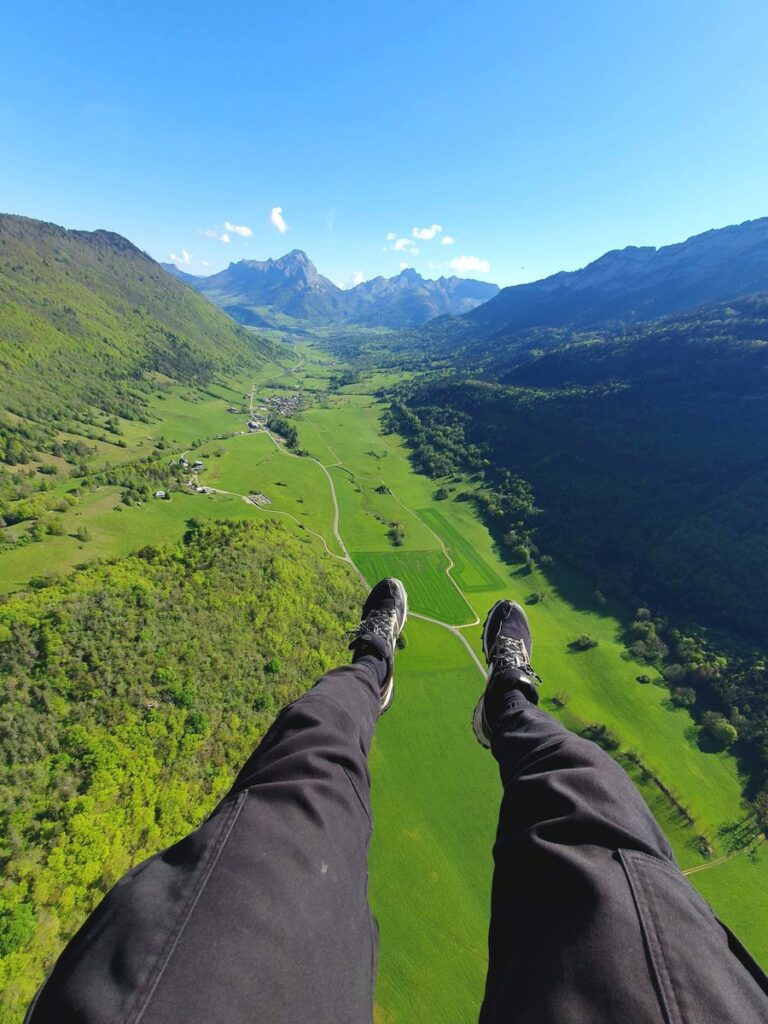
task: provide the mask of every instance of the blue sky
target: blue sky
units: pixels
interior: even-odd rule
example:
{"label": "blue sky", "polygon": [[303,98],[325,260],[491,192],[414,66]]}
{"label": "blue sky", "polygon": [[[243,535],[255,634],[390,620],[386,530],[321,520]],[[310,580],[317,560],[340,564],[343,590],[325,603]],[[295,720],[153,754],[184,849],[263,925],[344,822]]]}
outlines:
{"label": "blue sky", "polygon": [[[108,228],[122,233],[161,261],[173,254],[190,273],[210,273],[237,259],[278,256],[291,248],[304,248],[322,271],[340,284],[381,273],[390,277],[406,262],[430,278],[454,272],[509,284],[580,266],[608,250],[630,244],[663,245],[711,228],[768,214],[768,4],[763,0],[633,0],[457,2],[301,2],[144,3],[13,0],[3,5],[0,39],[0,209],[80,228]],[[435,237],[414,237],[416,228]]]}

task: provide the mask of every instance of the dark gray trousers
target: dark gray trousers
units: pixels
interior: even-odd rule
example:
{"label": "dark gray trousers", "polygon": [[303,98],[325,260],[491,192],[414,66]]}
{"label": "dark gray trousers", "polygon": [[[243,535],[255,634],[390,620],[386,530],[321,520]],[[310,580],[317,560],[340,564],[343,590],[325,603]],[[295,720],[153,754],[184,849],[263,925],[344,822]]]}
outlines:
{"label": "dark gray trousers", "polygon": [[[31,1024],[369,1024],[372,1018],[378,934],[367,903],[367,850],[372,827],[367,756],[379,711],[378,658],[368,657],[331,673],[282,712],[211,817],[189,837],[133,870],[107,895],[63,953],[27,1015]],[[493,752],[500,764],[504,791],[496,846],[490,934],[490,965],[481,1022],[533,1024],[715,1024],[768,1022],[765,978],[678,871],[667,844],[634,786],[619,766],[595,745],[569,733],[548,715],[513,693],[493,737]]]}

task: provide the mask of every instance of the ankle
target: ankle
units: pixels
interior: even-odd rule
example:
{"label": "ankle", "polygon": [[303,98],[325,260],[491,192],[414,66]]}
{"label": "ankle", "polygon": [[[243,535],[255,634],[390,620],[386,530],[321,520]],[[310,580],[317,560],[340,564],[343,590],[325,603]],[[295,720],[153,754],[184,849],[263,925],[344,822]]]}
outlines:
{"label": "ankle", "polygon": [[374,671],[380,687],[384,686],[390,674],[390,663],[386,653],[370,642],[363,641],[353,648],[352,664],[356,664],[364,660]]}
{"label": "ankle", "polygon": [[486,699],[489,706],[489,717],[499,718],[510,699],[521,696],[529,703],[535,706],[539,701],[538,689],[528,675],[518,669],[504,667],[493,671],[490,676]]}

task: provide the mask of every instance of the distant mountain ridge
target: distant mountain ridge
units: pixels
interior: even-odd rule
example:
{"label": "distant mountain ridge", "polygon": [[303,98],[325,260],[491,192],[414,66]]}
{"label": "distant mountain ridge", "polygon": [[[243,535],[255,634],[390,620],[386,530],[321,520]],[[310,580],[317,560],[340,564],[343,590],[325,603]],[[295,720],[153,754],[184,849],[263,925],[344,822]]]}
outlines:
{"label": "distant mountain ridge", "polygon": [[611,322],[643,322],[768,289],[768,217],[698,234],[683,242],[658,248],[633,246],[607,253],[582,269],[572,272],[561,272],[535,282],[505,288],[494,298],[463,316],[454,327],[455,334],[476,337],[510,334],[540,327],[567,327],[583,329]]}
{"label": "distant mountain ridge", "polygon": [[321,274],[303,250],[293,250],[278,259],[238,261],[217,274],[204,277],[189,275],[173,264],[161,264],[165,269],[199,291],[238,321],[249,326],[279,325],[281,316],[317,324],[348,323],[395,328],[418,327],[439,316],[460,316],[499,293],[498,285],[454,276],[428,280],[409,267],[390,279],[380,276],[349,289],[342,289]]}

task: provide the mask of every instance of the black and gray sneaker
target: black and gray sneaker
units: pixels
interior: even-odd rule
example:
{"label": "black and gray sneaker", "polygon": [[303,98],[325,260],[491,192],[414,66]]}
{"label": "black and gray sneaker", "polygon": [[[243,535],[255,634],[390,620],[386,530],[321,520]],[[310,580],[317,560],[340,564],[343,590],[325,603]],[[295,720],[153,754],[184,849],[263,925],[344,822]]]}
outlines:
{"label": "black and gray sneaker", "polygon": [[526,613],[520,605],[510,600],[500,600],[490,609],[484,625],[482,640],[483,652],[489,667],[486,689],[476,705],[473,720],[473,728],[477,739],[486,748],[490,747],[493,726],[504,706],[504,699],[512,688],[518,690],[532,703],[538,703],[537,686],[542,683],[530,664],[532,647],[531,632]]}
{"label": "black and gray sneaker", "polygon": [[381,686],[381,707],[382,713],[392,705],[394,690],[393,668],[396,642],[406,623],[408,606],[406,590],[402,582],[394,578],[385,578],[375,585],[370,592],[363,607],[360,624],[352,637],[349,647],[357,657],[370,653],[385,657],[387,665],[387,675]]}

